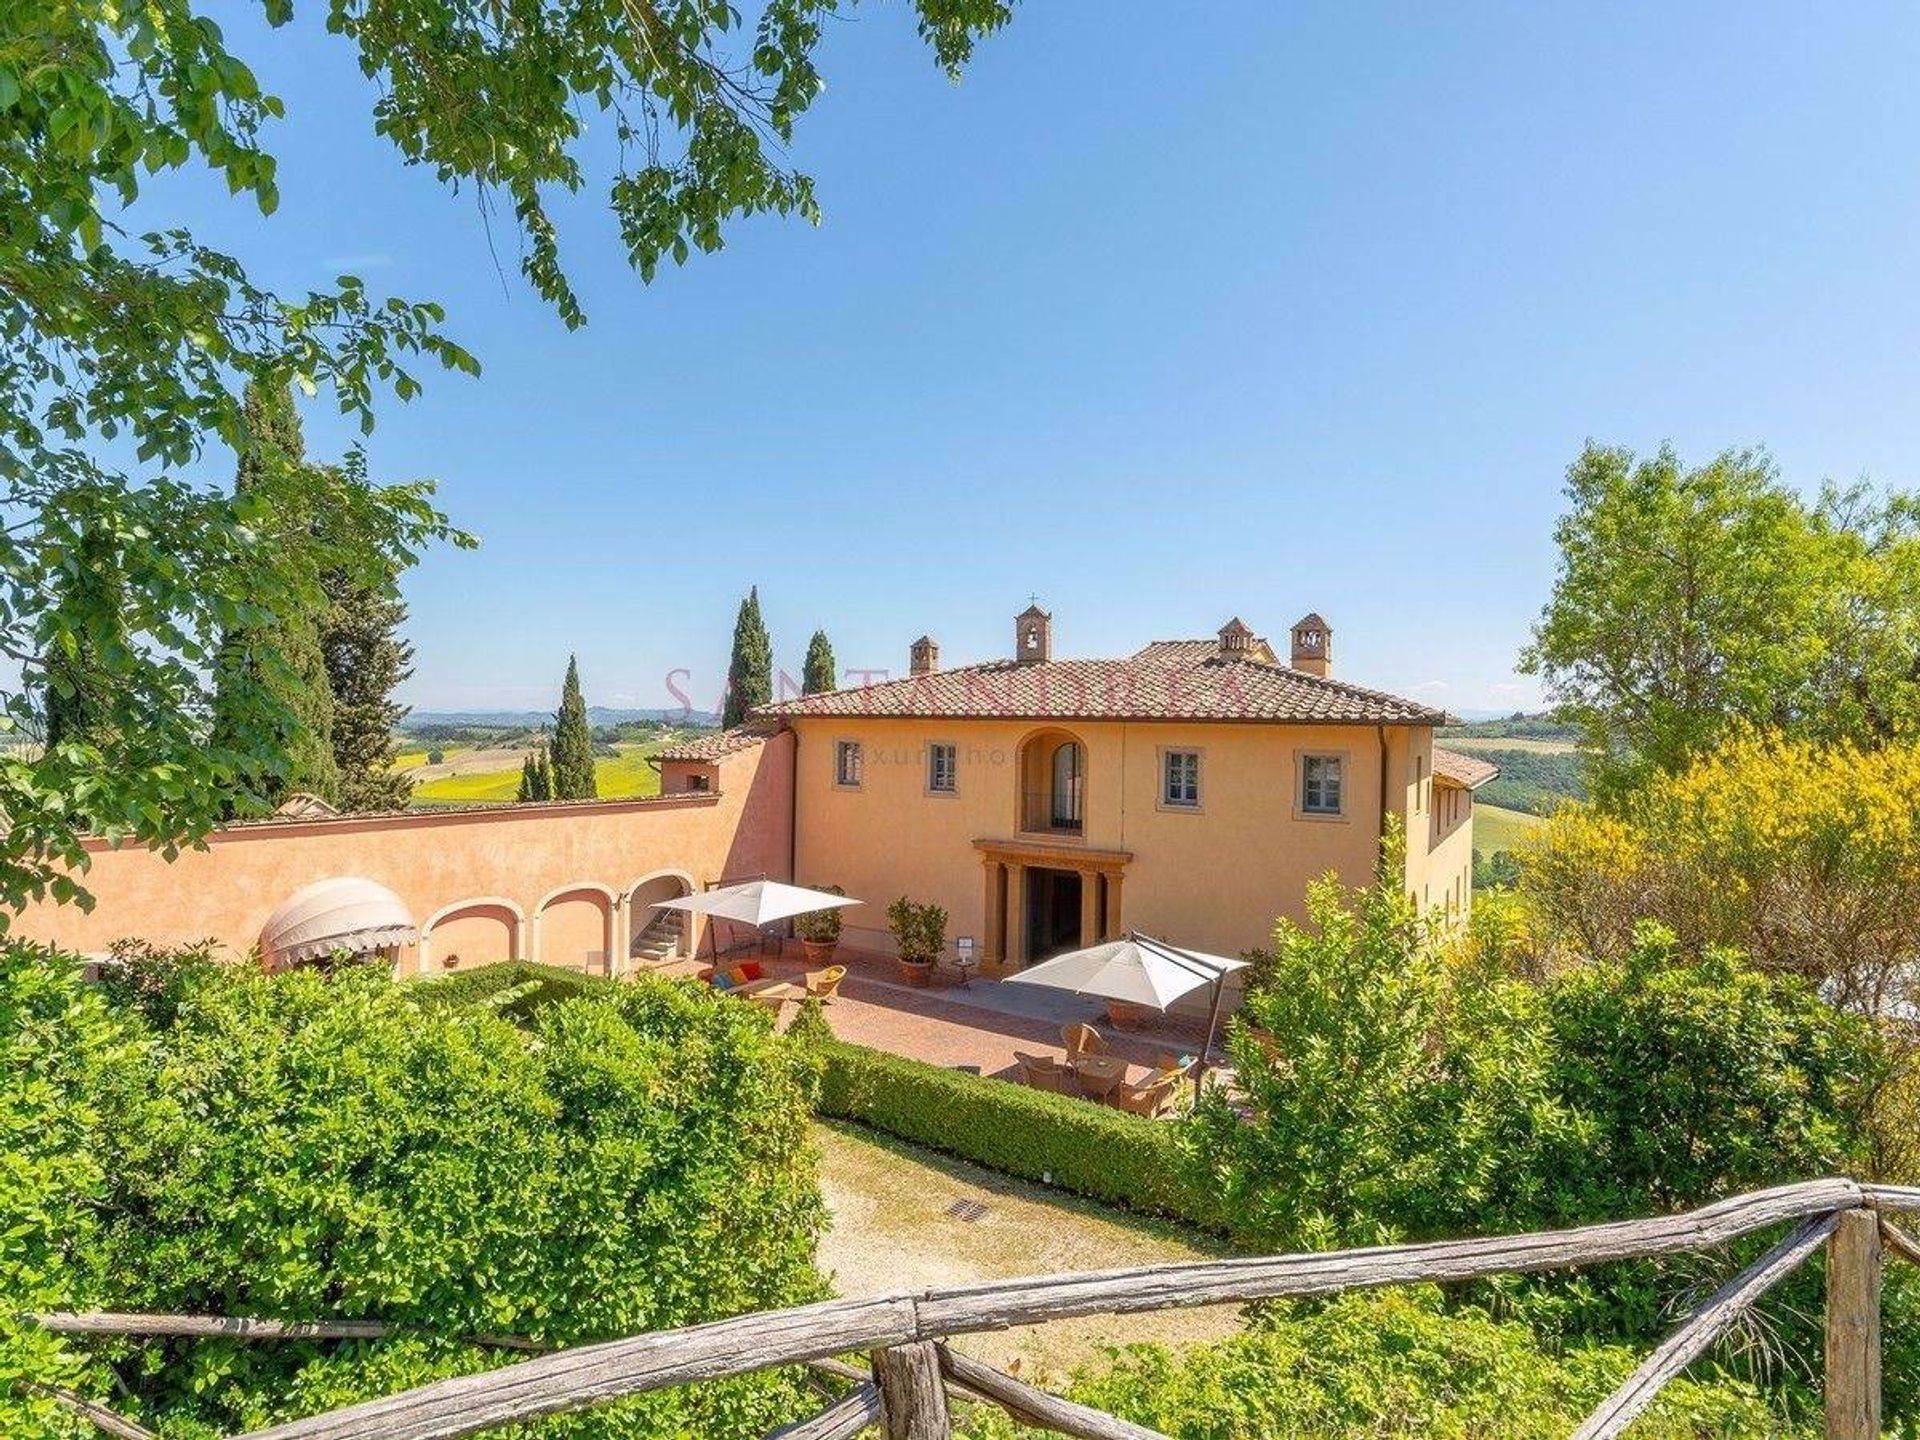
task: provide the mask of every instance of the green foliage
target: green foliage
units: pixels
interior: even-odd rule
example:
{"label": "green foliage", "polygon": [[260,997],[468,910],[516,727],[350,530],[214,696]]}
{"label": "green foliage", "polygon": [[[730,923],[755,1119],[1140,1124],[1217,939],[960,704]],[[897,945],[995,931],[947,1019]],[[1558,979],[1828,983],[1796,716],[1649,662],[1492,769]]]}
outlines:
{"label": "green foliage", "polygon": [[1476,848],[1472,857],[1472,884],[1475,891],[1512,890],[1519,885],[1521,878],[1521,864],[1512,851],[1498,850],[1488,853]]}
{"label": "green foliage", "polygon": [[[233,809],[242,815],[270,812],[291,793],[310,793],[332,804],[339,801],[340,779],[333,752],[334,707],[320,631],[325,609],[324,588],[284,600],[274,611],[230,625],[223,636],[215,669],[212,739],[214,746],[237,751],[246,749],[250,714],[264,703],[277,718],[266,753],[238,777]],[[245,417],[254,444],[240,453],[235,484],[236,501],[243,502],[270,489],[276,476],[310,474],[300,422],[289,387],[250,384],[245,393]],[[262,535],[262,542],[297,555],[311,548],[319,526],[330,522],[319,510],[290,507],[282,522]]]}
{"label": "green foliage", "polygon": [[[668,1328],[819,1297],[811,1251],[824,1221],[806,1137],[812,1065],[750,1008],[670,985],[568,985],[512,1022],[513,973],[398,986],[371,970],[275,976],[183,963],[164,980],[169,1003],[109,1008],[108,995],[78,984],[74,962],[17,948],[0,953],[0,1051],[8,1058],[7,1161],[0,1173],[0,1233],[26,1238],[0,1253],[10,1299],[203,1313],[379,1319],[417,1332],[396,1342],[269,1346],[190,1342],[136,1352],[114,1406],[172,1434],[226,1434],[500,1362],[459,1336],[508,1333],[565,1343]],[[782,1372],[663,1393],[540,1426],[542,1437],[754,1436],[812,1406],[794,1375]],[[67,1349],[23,1356],[12,1331],[0,1328],[0,1365],[33,1364],[38,1377],[70,1375],[102,1398],[108,1382]]]}
{"label": "green foliage", "polygon": [[42,657],[44,743],[50,750],[72,744],[111,744],[113,722],[113,673],[108,657],[125,651],[127,636],[123,616],[125,596],[113,547],[100,533],[83,532],[56,581],[55,605],[74,617],[63,646],[57,644]]}
{"label": "green foliage", "polygon": [[108,1280],[102,1261],[99,1207],[115,1157],[99,1144],[103,1104],[110,1105],[142,1067],[142,1047],[136,1028],[110,1010],[102,993],[81,983],[78,969],[30,946],[0,946],[0,1296],[0,1434],[23,1437],[76,1437],[86,1432],[44,1400],[22,1390],[22,1381],[99,1394],[110,1381],[104,1369],[81,1352],[20,1321],[19,1313],[39,1309],[86,1308],[99,1302]]}
{"label": "green foliage", "polygon": [[[1555,1353],[1541,1346],[1527,1328],[1472,1309],[1444,1311],[1437,1293],[1425,1287],[1382,1294],[1350,1294],[1318,1306],[1275,1306],[1244,1334],[1179,1352],[1144,1344],[1114,1351],[1108,1364],[1079,1373],[1068,1390],[1072,1398],[1181,1440],[1247,1440],[1271,1435],[1353,1440],[1414,1436],[1459,1440],[1525,1440],[1569,1434],[1634,1366],[1640,1356],[1624,1346],[1582,1346]],[[1669,1384],[1632,1431],[1651,1440],[1714,1440],[1735,1436],[1817,1436],[1820,1427],[1785,1415],[1749,1384],[1697,1373]],[[960,1426],[966,1440],[1000,1440],[1037,1435],[977,1406]]]}
{"label": "green foliage", "polygon": [[[843,931],[844,912],[841,907],[813,911],[796,917],[793,923],[795,932],[801,939],[818,943],[830,943],[839,941]],[[814,887],[835,895],[845,895],[845,889],[836,883],[822,887]]]}
{"label": "green foliage", "polygon": [[[404,809],[411,793],[412,780],[395,766],[395,731],[409,709],[393,699],[394,692],[412,675],[413,647],[399,635],[408,613],[397,591],[397,572],[381,584],[336,568],[322,578],[328,603],[320,629],[322,654],[333,705],[331,742],[339,783],[339,807],[350,813]],[[364,457],[357,450],[347,458],[349,467],[364,467]]]}
{"label": "green foliage", "polygon": [[802,688],[804,694],[816,694],[837,689],[837,666],[831,643],[824,630],[816,630],[810,640],[803,665]]}
{"label": "green foliage", "polygon": [[549,797],[556,800],[594,799],[598,794],[591,734],[579,677],[577,658],[570,656],[552,739],[548,748],[552,771],[548,783]]}
{"label": "green foliage", "polygon": [[1195,1111],[1196,1142],[1222,1192],[1237,1235],[1260,1248],[1287,1249],[1554,1227],[1682,1208],[1789,1179],[1861,1170],[1869,1148],[1865,1106],[1886,1067],[1882,1044],[1868,1025],[1834,1010],[1798,981],[1757,972],[1726,951],[1685,958],[1667,933],[1647,928],[1628,957],[1558,972],[1537,986],[1479,967],[1449,967],[1432,932],[1392,880],[1353,893],[1326,879],[1310,889],[1307,926],[1282,921],[1227,1040],[1245,1099],[1238,1110],[1212,1094]]}
{"label": "green foliage", "polygon": [[1201,1228],[1220,1229],[1224,1221],[1216,1198],[1192,1168],[1178,1127],[1066,1096],[952,1070],[839,1042],[818,1045],[825,1064],[818,1106],[823,1116],[853,1121],[1016,1177],[1033,1180],[1136,1212],[1184,1220]]}
{"label": "green foliage", "polygon": [[762,616],[755,585],[739,606],[733,638],[722,718],[723,729],[739,725],[758,707],[768,704],[772,698],[772,647]]}
{"label": "green foliage", "polygon": [[834,1041],[835,1037],[825,1013],[824,1003],[817,997],[810,996],[802,1002],[785,1034],[788,1041],[818,1055],[824,1046]]}
{"label": "green foliage", "polygon": [[1458,737],[1496,739],[1519,739],[1576,743],[1581,739],[1577,728],[1547,714],[1528,715],[1523,712],[1516,712],[1508,717],[1435,727],[1436,740]]}
{"label": "green foliage", "polygon": [[1691,471],[1669,447],[1648,458],[1589,444],[1567,473],[1568,512],[1555,528],[1561,564],[1554,593],[1522,658],[1523,670],[1540,675],[1562,718],[1577,725],[1590,749],[1596,793],[1604,799],[1623,794],[1650,774],[1678,772],[1741,725],[1775,728],[1800,739],[1877,741],[1913,731],[1920,705],[1920,512],[1909,498],[1828,487],[1811,506],[1756,452],[1728,452]]}
{"label": "green foliage", "polygon": [[945,947],[948,911],[933,902],[917,903],[902,895],[889,905],[886,913],[900,960],[929,963],[938,959]]}
{"label": "green foliage", "polygon": [[1542,842],[1523,861],[1524,888],[1546,958],[1617,957],[1634,947],[1639,922],[1651,917],[1672,930],[1690,954],[1718,944],[1738,947],[1763,969],[1805,976],[1837,1005],[1882,1016],[1916,995],[1911,957],[1920,950],[1920,742],[1869,748],[1743,733],[1734,736],[1678,774],[1660,776],[1615,802],[1610,813],[1578,807],[1556,817],[1541,830]]}
{"label": "green foliage", "polygon": [[1475,802],[1542,815],[1551,814],[1565,799],[1585,800],[1588,796],[1584,760],[1576,753],[1520,748],[1476,747],[1471,752],[1473,756],[1501,766],[1501,774],[1475,791]]}
{"label": "green foliage", "polygon": [[[0,755],[0,921],[27,899],[79,900],[89,832],[172,850],[201,839],[253,780],[287,781],[281,743],[295,720],[266,685],[229,684],[222,744],[206,744],[205,718],[223,635],[314,612],[324,574],[343,567],[375,586],[434,539],[468,543],[431,504],[432,485],[381,486],[269,462],[258,486],[238,497],[179,477],[201,466],[210,443],[265,457],[241,403],[243,384],[327,395],[347,419],[370,431],[380,400],[418,395],[422,365],[478,373],[478,361],[446,335],[441,306],[373,292],[355,275],[285,296],[253,282],[243,261],[202,244],[188,229],[144,229],[144,185],[202,171],[263,216],[278,207],[277,165],[266,140],[285,109],[230,46],[211,7],[188,0],[136,5],[14,5],[0,19],[0,467],[10,518],[0,542],[0,645],[20,660],[21,682],[0,696],[0,720],[33,734],[44,722],[44,695],[69,689],[44,666],[94,644],[112,703],[102,737]],[[583,3],[536,23],[505,23],[489,0],[333,0],[323,28],[354,50],[377,132],[453,189],[503,197],[521,232],[524,274],[570,326],[584,318],[562,268],[550,197],[578,190],[603,159],[613,175],[605,199],[640,275],[720,246],[728,223],[764,212],[818,215],[811,181],[783,161],[796,122],[825,84],[814,58],[831,8],[808,0],[771,0],[744,35],[742,13],[728,5]],[[1010,0],[915,0],[919,32],[950,72],[1010,17]],[[84,542],[109,549],[123,590],[121,643],[104,593],[61,590]],[[355,543],[326,538],[298,554],[263,541],[318,509]],[[292,19],[294,0],[267,0],[271,25]]]}

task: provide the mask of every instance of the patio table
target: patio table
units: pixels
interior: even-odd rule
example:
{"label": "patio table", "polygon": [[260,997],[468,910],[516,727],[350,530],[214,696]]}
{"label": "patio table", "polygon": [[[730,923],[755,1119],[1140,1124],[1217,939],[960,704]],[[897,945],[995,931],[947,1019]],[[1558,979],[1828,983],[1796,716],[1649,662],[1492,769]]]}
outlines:
{"label": "patio table", "polygon": [[1072,1064],[1079,1079],[1083,1094],[1093,1099],[1104,1099],[1126,1078],[1129,1066],[1127,1061],[1117,1056],[1081,1053]]}

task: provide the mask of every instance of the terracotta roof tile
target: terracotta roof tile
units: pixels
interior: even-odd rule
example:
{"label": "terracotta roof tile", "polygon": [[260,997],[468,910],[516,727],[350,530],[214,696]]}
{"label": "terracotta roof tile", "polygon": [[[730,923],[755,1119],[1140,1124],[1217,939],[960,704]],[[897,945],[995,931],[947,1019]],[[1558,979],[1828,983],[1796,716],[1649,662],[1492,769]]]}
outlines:
{"label": "terracotta roof tile", "polygon": [[803,697],[763,707],[759,714],[770,717],[847,716],[1037,719],[1190,720],[1292,723],[1437,724],[1445,714],[1419,703],[1248,656],[1223,657],[1215,640],[1154,642],[1129,658],[1114,660],[997,661]]}
{"label": "terracotta roof tile", "polygon": [[1432,763],[1434,776],[1455,782],[1468,789],[1475,789],[1495,778],[1500,772],[1500,766],[1481,758],[1435,746],[1432,751]]}
{"label": "terracotta roof tile", "polygon": [[778,728],[774,725],[751,722],[726,730],[710,732],[665,748],[655,754],[654,758],[663,761],[690,761],[711,763],[763,743]]}

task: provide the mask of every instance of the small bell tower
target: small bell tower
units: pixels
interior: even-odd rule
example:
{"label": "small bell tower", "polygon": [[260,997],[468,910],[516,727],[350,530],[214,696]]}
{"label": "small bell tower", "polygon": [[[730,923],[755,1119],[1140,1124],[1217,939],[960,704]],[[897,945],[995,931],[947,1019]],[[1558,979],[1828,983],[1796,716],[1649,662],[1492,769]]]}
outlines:
{"label": "small bell tower", "polygon": [[929,636],[924,635],[911,644],[909,653],[910,663],[910,674],[915,676],[935,673],[939,667],[939,645]]}
{"label": "small bell tower", "polygon": [[1016,642],[1015,659],[1023,664],[1049,661],[1051,657],[1051,614],[1038,607],[1037,600],[1016,617]]}

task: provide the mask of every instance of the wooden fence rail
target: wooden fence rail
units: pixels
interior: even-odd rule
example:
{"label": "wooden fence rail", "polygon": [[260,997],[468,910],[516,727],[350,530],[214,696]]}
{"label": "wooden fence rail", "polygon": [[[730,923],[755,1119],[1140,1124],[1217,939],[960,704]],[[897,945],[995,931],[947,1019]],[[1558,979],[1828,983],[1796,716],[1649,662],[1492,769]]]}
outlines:
{"label": "wooden fence rail", "polygon": [[[865,1299],[839,1300],[545,1352],[486,1372],[458,1377],[238,1436],[233,1440],[444,1440],[673,1386],[791,1365],[808,1364],[852,1388],[816,1416],[775,1433],[786,1440],[835,1440],[878,1423],[888,1440],[948,1440],[948,1392],[999,1406],[1025,1424],[1091,1440],[1166,1440],[1150,1430],[1045,1393],[948,1349],[948,1338],[1067,1318],[1334,1293],[1414,1282],[1453,1282],[1706,1250],[1774,1226],[1792,1224],[1788,1235],[1707,1299],[1576,1431],[1577,1440],[1610,1440],[1624,1431],[1666,1384],[1709,1348],[1764,1294],[1823,1245],[1828,1251],[1826,1392],[1828,1440],[1871,1440],[1879,1434],[1879,1288],[1882,1248],[1920,1264],[1920,1246],[1883,1218],[1886,1211],[1920,1211],[1920,1190],[1824,1179],[1745,1194],[1683,1214],[1520,1235],[1045,1276]],[[92,1313],[35,1316],[49,1330],[85,1335],[210,1336],[257,1341],[373,1337],[396,1332],[374,1321],[310,1322]],[[71,1396],[107,1434],[140,1436],[140,1427]],[[472,1337],[476,1343],[535,1352],[546,1347],[514,1337]],[[830,1357],[869,1352],[870,1376]]]}

